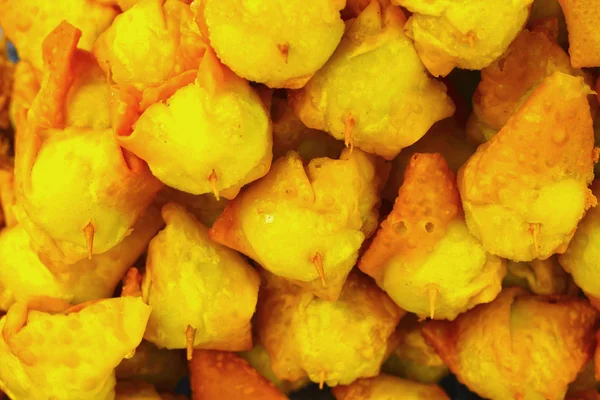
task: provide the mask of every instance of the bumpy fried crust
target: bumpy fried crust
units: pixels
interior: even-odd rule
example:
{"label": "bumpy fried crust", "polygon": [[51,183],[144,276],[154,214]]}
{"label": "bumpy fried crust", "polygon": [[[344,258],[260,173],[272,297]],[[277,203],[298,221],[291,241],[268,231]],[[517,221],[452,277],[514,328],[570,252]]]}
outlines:
{"label": "bumpy fried crust", "polygon": [[0,321],[2,336],[0,340],[0,387],[12,398],[39,400],[51,398],[66,399],[113,399],[115,382],[114,367],[140,343],[151,310],[139,298],[125,298],[109,299],[72,308],[64,301],[48,298],[38,298],[15,304]]}
{"label": "bumpy fried crust", "polygon": [[593,165],[597,157],[594,147],[594,135],[587,96],[590,91],[583,79],[557,72],[544,80],[509,120],[503,129],[488,142],[480,146],[477,151],[459,171],[458,182],[469,229],[482,243],[485,249],[491,253],[517,261],[530,261],[536,258],[545,259],[555,253],[564,253],[580,219],[588,208],[596,204],[596,199],[587,188],[593,177]]}
{"label": "bumpy fried crust", "polygon": [[42,44],[45,39],[62,21],[66,21],[79,29],[82,33],[79,47],[85,50],[91,50],[98,36],[111,24],[118,12],[111,7],[99,4],[92,0],[64,0],[53,2],[49,2],[45,0],[1,0],[0,5],[0,25],[8,38],[15,44],[21,59],[30,62],[39,73],[44,68],[44,60],[42,50]]}
{"label": "bumpy fried crust", "polygon": [[503,56],[481,71],[481,79],[473,98],[473,113],[467,126],[468,134],[472,137],[481,142],[488,140],[504,126],[510,117],[523,103],[531,93],[533,89],[547,77],[558,71],[575,76],[581,76],[585,78],[588,85],[593,86],[592,76],[571,66],[568,54],[556,43],[556,32],[551,32],[544,25],[539,25],[531,30],[524,30],[510,46]]}
{"label": "bumpy fried crust", "polygon": [[212,239],[247,255],[273,273],[290,280],[324,299],[335,300],[339,295],[347,275],[356,262],[359,250],[365,238],[373,234],[377,227],[378,219],[379,191],[387,175],[387,166],[375,157],[358,150],[351,151],[347,149],[342,152],[339,160],[324,158],[313,159],[306,167],[297,153],[291,151],[287,156],[277,159],[267,176],[251,186],[229,204],[210,231]]}
{"label": "bumpy fried crust", "polygon": [[532,296],[520,288],[510,288],[504,290],[494,302],[480,306],[460,316],[454,321],[433,321],[427,324],[423,331],[425,337],[435,348],[454,374],[473,391],[486,398],[501,399],[532,399],[543,398],[551,400],[563,399],[569,383],[573,381],[590,357],[593,350],[597,313],[586,299],[574,297],[556,297]]}
{"label": "bumpy fried crust", "polygon": [[31,108],[23,131],[17,135],[15,169],[17,204],[15,211],[20,222],[33,239],[33,243],[45,263],[73,263],[91,255],[104,253],[122,241],[139,217],[150,203],[161,185],[152,175],[143,161],[123,150],[115,140],[109,128],[107,114],[90,112],[90,104],[106,105],[108,94],[104,86],[94,79],[86,80],[85,84],[80,80],[89,73],[90,55],[75,49],[81,32],[67,23],[63,23],[43,42],[48,70],[46,78]]}
{"label": "bumpy fried crust", "polygon": [[344,24],[340,16],[340,10],[344,8],[345,0],[313,0],[309,2],[298,0],[261,0],[241,4],[236,0],[199,0],[199,12],[209,33],[210,41],[220,59],[238,75],[252,81],[264,83],[270,87],[301,88],[310,78],[327,60],[335,50],[344,32]]}
{"label": "bumpy fried crust", "polygon": [[364,379],[360,379],[347,386],[339,386],[332,389],[336,400],[381,400],[399,398],[406,400],[449,400],[449,398],[439,386],[424,384],[398,378],[385,374],[381,374],[374,378]]}
{"label": "bumpy fried crust", "polygon": [[597,29],[597,22],[600,18],[600,1],[596,0],[558,0],[565,16],[568,30],[569,42],[569,52],[572,65],[577,68],[584,67],[593,67],[600,66],[600,34]]}
{"label": "bumpy fried crust", "polygon": [[263,176],[268,172],[272,157],[272,127],[266,108],[257,94],[246,81],[238,77],[218,60],[212,50],[208,49],[203,58],[195,81],[178,89],[163,102],[151,105],[134,124],[132,132],[117,132],[119,143],[146,161],[154,175],[170,187],[193,194],[215,193],[216,197],[234,198],[242,186]]}
{"label": "bumpy fried crust", "polygon": [[331,58],[313,77],[303,89],[289,93],[290,101],[297,115],[310,128],[326,131],[338,140],[344,140],[348,146],[355,146],[388,159],[395,157],[402,148],[409,146],[421,138],[436,121],[451,116],[454,112],[454,104],[446,94],[446,87],[429,76],[419,58],[412,42],[404,33],[405,16],[400,8],[392,6],[382,7],[377,0],[373,0],[357,19],[351,23],[340,44]]}
{"label": "bumpy fried crust", "polygon": [[434,76],[445,76],[456,67],[464,69],[479,70],[486,67],[501,56],[523,27],[528,17],[532,0],[501,1],[491,3],[486,0],[392,0],[393,3],[405,7],[413,13],[406,26],[407,33],[415,42],[415,46],[424,64]]}
{"label": "bumpy fried crust", "polygon": [[501,291],[501,281],[506,273],[505,263],[499,258],[488,254],[468,231],[464,219],[454,175],[441,155],[416,153],[412,157],[406,172],[404,182],[398,193],[393,210],[382,224],[376,236],[359,262],[359,268],[374,278],[399,306],[422,317],[428,316],[438,319],[453,319],[460,313],[478,304],[491,301]]}
{"label": "bumpy fried crust", "polygon": [[273,384],[263,377],[242,358],[238,355],[230,352],[207,350],[195,350],[192,359],[189,363],[192,394],[192,400],[214,400],[227,399],[250,400],[283,400],[288,399]]}
{"label": "bumpy fried crust", "polygon": [[350,273],[338,302],[329,302],[318,298],[290,283],[265,271],[266,286],[262,289],[257,311],[257,327],[259,338],[269,353],[272,369],[278,378],[294,381],[308,376],[312,382],[325,382],[330,386],[349,384],[358,378],[376,376],[382,363],[391,350],[387,344],[398,322],[405,312],[397,307],[369,278],[357,272]]}
{"label": "bumpy fried crust", "polygon": [[181,206],[171,203],[163,206],[162,215],[167,227],[150,242],[142,287],[143,297],[153,310],[144,338],[159,346],[171,349],[186,348],[186,327],[191,326],[196,332],[193,344],[195,348],[241,351],[252,349],[252,342],[250,320],[254,312],[257,300],[259,281],[258,275],[239,254],[210,240],[207,228],[198,222],[195,217]]}

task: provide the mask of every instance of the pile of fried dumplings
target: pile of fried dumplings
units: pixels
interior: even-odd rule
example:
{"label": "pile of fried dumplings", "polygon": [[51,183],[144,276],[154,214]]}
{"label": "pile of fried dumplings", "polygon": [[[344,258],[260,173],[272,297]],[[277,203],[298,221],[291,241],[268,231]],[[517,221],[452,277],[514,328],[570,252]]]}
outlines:
{"label": "pile of fried dumplings", "polygon": [[[480,398],[496,400],[600,400],[600,180],[593,180],[599,155],[600,32],[600,0],[0,0],[0,398],[18,400],[147,400],[186,399],[179,386],[189,378],[192,400],[269,400],[326,398],[340,400],[451,400],[440,383],[451,375]],[[17,49],[19,62],[8,60],[8,43]]]}

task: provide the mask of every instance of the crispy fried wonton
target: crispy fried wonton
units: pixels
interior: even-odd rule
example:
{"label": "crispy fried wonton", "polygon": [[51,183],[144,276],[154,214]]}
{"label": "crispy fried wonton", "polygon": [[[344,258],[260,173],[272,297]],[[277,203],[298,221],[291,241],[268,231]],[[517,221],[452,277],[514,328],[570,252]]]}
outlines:
{"label": "crispy fried wonton", "polygon": [[600,17],[600,0],[558,0],[564,13],[568,29],[569,45],[569,52],[572,65],[577,68],[584,67],[596,67],[600,66],[600,33],[598,30],[597,24]]}
{"label": "crispy fried wonton", "polygon": [[153,309],[144,338],[157,345],[168,349],[195,348],[240,351],[252,349],[251,320],[257,300],[259,281],[258,273],[236,252],[212,241],[209,237],[207,228],[181,206],[170,202],[162,208],[162,215],[167,226],[150,243],[142,286],[142,297]]}
{"label": "crispy fried wonton", "polygon": [[414,153],[405,174],[405,180],[398,193],[393,210],[382,224],[377,234],[359,262],[360,269],[374,278],[399,306],[424,318],[453,319],[459,314],[479,304],[492,301],[501,290],[501,282],[507,270],[503,260],[488,253],[468,230],[464,218],[454,175],[441,155]]}
{"label": "crispy fried wonton", "polygon": [[412,400],[451,400],[448,396],[439,386],[431,384],[425,384],[411,381],[384,374],[381,374],[374,378],[360,379],[347,386],[339,386],[332,389],[336,400],[389,400],[393,399]]}
{"label": "crispy fried wonton", "polygon": [[344,32],[344,23],[340,16],[340,11],[347,4],[345,0],[257,0],[241,3],[237,0],[198,0],[201,24],[205,24],[209,34],[211,44],[222,61],[238,75],[252,81],[263,83],[270,87],[301,88],[318,69],[322,67],[335,50]]}
{"label": "crispy fried wonton", "polygon": [[451,321],[433,321],[427,324],[423,331],[425,337],[435,348],[454,374],[473,391],[485,398],[498,399],[519,399],[528,400],[541,399],[556,400],[563,399],[569,383],[573,381],[591,356],[594,344],[594,331],[597,320],[597,311],[584,298],[554,296],[550,297],[529,295],[523,288],[510,288],[504,290],[492,303],[481,305]]}
{"label": "crispy fried wonton", "polygon": [[593,166],[598,157],[594,147],[594,134],[587,96],[591,91],[582,78],[556,72],[540,83],[500,131],[489,141],[478,148],[476,152],[459,171],[458,184],[469,229],[490,253],[516,261],[530,261],[536,258],[545,259],[556,253],[564,252],[586,210],[596,204],[596,199],[587,187],[593,178]]}
{"label": "crispy fried wonton", "polygon": [[0,388],[12,398],[38,400],[51,399],[109,400],[114,398],[115,377],[114,368],[137,347],[141,340],[151,309],[138,298],[129,297],[103,300],[73,307],[61,300],[49,298],[35,298],[28,301],[16,303],[0,321]]}
{"label": "crispy fried wonton", "polygon": [[532,0],[491,1],[485,0],[392,0],[393,3],[403,6],[413,13],[406,26],[407,35],[415,41],[415,46],[424,64],[434,76],[445,76],[456,67],[464,69],[479,70],[486,67],[501,56],[522,29],[528,17]]}
{"label": "crispy fried wonton", "polygon": [[337,300],[346,277],[355,264],[363,241],[376,231],[378,219],[379,192],[387,174],[388,166],[383,161],[361,151],[345,149],[338,160],[323,158],[312,159],[307,166],[295,151],[276,161],[266,177],[252,185],[230,203],[209,232],[214,240],[239,251],[253,259],[270,272],[290,280],[324,299]]}
{"label": "crispy fried wonton", "polygon": [[230,352],[209,350],[194,350],[193,356],[189,363],[192,394],[192,400],[219,400],[223,399],[248,400],[287,400],[286,396],[282,393],[270,382],[249,365],[247,361],[238,355]]}
{"label": "crispy fried wonton", "polygon": [[162,185],[151,174],[144,162],[120,147],[108,126],[107,115],[93,109],[94,104],[105,108],[109,97],[105,85],[100,84],[95,78],[85,79],[93,70],[90,54],[76,49],[81,32],[67,23],[62,23],[44,42],[47,71],[42,87],[29,111],[24,130],[17,135],[15,169],[17,204],[15,208],[18,220],[28,232],[44,263],[73,263],[92,255],[106,252],[121,242],[130,232],[135,222],[151,202]]}
{"label": "crispy fried wonton", "polygon": [[391,350],[389,341],[397,324],[405,312],[397,307],[369,278],[355,271],[349,275],[338,302],[325,301],[280,278],[265,271],[266,285],[261,291],[257,312],[257,326],[259,338],[269,354],[273,371],[278,378],[295,381],[308,376],[311,381],[335,386],[339,384],[348,384],[361,377],[372,377],[378,374],[381,365]]}
{"label": "crispy fried wonton", "polygon": [[325,131],[337,139],[343,139],[348,146],[356,146],[367,152],[376,154],[388,159],[395,157],[402,148],[409,146],[421,138],[436,121],[451,116],[454,112],[454,104],[447,95],[445,85],[429,76],[417,54],[412,41],[404,34],[405,15],[398,6],[381,6],[378,0],[372,0],[369,6],[351,23],[340,44],[331,58],[301,90],[289,92],[290,100],[296,113],[308,127]]}

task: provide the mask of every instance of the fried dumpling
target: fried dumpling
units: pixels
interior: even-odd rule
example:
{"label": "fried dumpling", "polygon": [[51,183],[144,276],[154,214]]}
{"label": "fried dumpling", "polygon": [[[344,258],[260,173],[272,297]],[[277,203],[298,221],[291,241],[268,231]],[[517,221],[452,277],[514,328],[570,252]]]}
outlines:
{"label": "fried dumpling", "polygon": [[114,369],[122,359],[132,352],[140,342],[151,310],[138,298],[129,297],[109,299],[73,307],[61,300],[48,298],[37,298],[14,304],[0,322],[0,388],[12,398],[17,399],[45,400],[50,398],[80,400],[108,400],[114,398],[115,377]]}
{"label": "fried dumpling", "polygon": [[597,22],[600,17],[600,0],[559,0],[562,9],[567,23],[569,43],[569,52],[572,65],[577,68],[584,67],[596,67],[600,66],[600,34],[597,28]]}
{"label": "fried dumpling", "polygon": [[[63,23],[44,41],[44,53],[46,58],[47,74],[41,89],[29,111],[24,130],[17,135],[15,167],[15,176],[17,204],[15,208],[17,218],[31,237],[34,246],[45,263],[70,264],[93,255],[104,253],[120,243],[130,232],[134,224],[162,186],[151,174],[144,162],[121,148],[112,134],[107,116],[87,108],[94,104],[105,107],[109,94],[96,80],[80,82],[78,72],[89,73],[90,54],[75,49],[81,32],[67,23]],[[71,90],[74,86],[80,90],[75,95]]]}
{"label": "fried dumpling", "polygon": [[476,152],[459,171],[458,184],[469,230],[480,240],[487,252],[516,261],[530,261],[534,259],[545,259],[556,253],[564,252],[586,210],[596,204],[596,199],[587,187],[593,178],[593,166],[598,157],[594,147],[594,134],[587,96],[591,91],[582,78],[557,72],[543,80],[498,133],[489,141],[479,146]]}
{"label": "fried dumpling", "polygon": [[252,349],[251,319],[255,310],[260,280],[257,272],[236,252],[214,242],[209,238],[208,229],[183,207],[170,202],[161,209],[166,226],[150,243],[142,285],[142,297],[153,308],[144,338],[160,347],[171,349],[194,348],[240,351]]}
{"label": "fried dumpling", "polygon": [[247,361],[235,353],[222,351],[206,350],[194,350],[193,356],[189,363],[192,394],[192,400],[219,400],[223,399],[248,400],[287,400],[286,396],[282,393],[270,382],[249,365]]}
{"label": "fried dumpling", "polygon": [[359,268],[374,278],[399,306],[423,318],[450,319],[478,304],[492,301],[500,291],[502,279],[506,273],[506,266],[503,260],[488,253],[468,230],[464,219],[454,175],[441,155],[416,153],[412,157],[405,174],[405,180],[398,193],[393,210],[383,222],[375,237],[359,262]]}
{"label": "fried dumpling", "polygon": [[377,377],[365,379],[360,379],[347,386],[337,386],[332,390],[336,400],[389,400],[393,399],[412,400],[451,400],[448,396],[439,386],[432,384],[425,384],[411,381],[380,373]]}
{"label": "fried dumpling", "polygon": [[586,299],[575,297],[549,297],[529,295],[523,288],[510,288],[504,290],[492,303],[480,305],[472,310],[461,315],[454,321],[431,321],[423,329],[424,336],[434,347],[458,379],[483,398],[535,400],[539,399],[558,400],[564,398],[568,384],[574,380],[579,372],[590,358],[593,350],[597,312]]}
{"label": "fried dumpling", "polygon": [[405,312],[397,307],[369,278],[355,271],[348,276],[340,297],[337,302],[325,301],[280,278],[265,271],[266,284],[261,290],[257,313],[256,325],[259,338],[269,354],[273,371],[279,379],[295,381],[308,376],[311,381],[330,385],[349,384],[359,378],[376,376],[383,362],[391,350],[389,341],[397,324]]}
{"label": "fried dumpling", "polygon": [[[6,35],[15,45],[18,50],[20,59],[30,62],[37,71],[41,71],[44,67],[44,60],[42,48],[42,44],[45,39],[61,22],[66,21],[81,31],[81,39],[78,44],[81,49],[90,50],[101,33],[110,26],[118,12],[112,7],[100,4],[92,0],[63,0],[54,2],[43,0],[1,0],[0,5],[0,26]],[[64,46],[70,46],[66,42]]]}
{"label": "fried dumpling", "polygon": [[270,87],[291,88],[301,88],[318,69],[322,67],[336,49],[344,32],[344,25],[339,12],[345,7],[346,0],[312,0],[308,2],[300,0],[258,0],[242,3],[236,0],[199,0],[201,17],[200,24],[205,24],[208,32],[211,44],[222,61],[238,75],[251,81],[263,83]]}
{"label": "fried dumpling", "polygon": [[407,35],[415,41],[415,46],[424,64],[433,76],[445,76],[456,67],[464,69],[479,70],[485,68],[501,56],[522,29],[529,15],[529,11],[533,0],[492,1],[484,0],[392,0],[392,2],[408,9],[413,14],[406,25]]}
{"label": "fried dumpling", "polygon": [[417,54],[412,41],[404,33],[405,15],[398,6],[381,6],[378,0],[372,0],[369,6],[351,23],[340,44],[331,58],[311,79],[302,89],[290,92],[288,96],[295,111],[307,127],[327,132],[338,140],[344,140],[347,146],[356,146],[367,152],[376,154],[388,159],[394,158],[402,149],[411,145],[421,138],[435,122],[450,116],[454,113],[454,104],[447,95],[445,85],[429,76]]}
{"label": "fried dumpling", "polygon": [[480,142],[487,141],[505,125],[508,120],[531,94],[533,89],[547,77],[556,72],[585,77],[587,85],[593,85],[592,76],[571,66],[568,54],[560,47],[556,40],[556,32],[543,25],[537,25],[531,30],[525,29],[514,41],[503,56],[481,71],[481,79],[473,99],[473,113],[470,118],[467,129],[469,135]]}
{"label": "fried dumpling", "polygon": [[158,102],[148,107],[135,123],[131,132],[117,132],[119,143],[124,147],[146,161],[154,175],[168,186],[192,194],[214,193],[216,197],[234,198],[242,186],[263,176],[268,172],[272,157],[272,128],[267,109],[248,82],[238,77],[219,61],[211,50],[207,48],[194,82],[180,88],[164,102]]}
{"label": "fried dumpling", "polygon": [[306,167],[297,153],[291,152],[275,161],[268,175],[248,188],[230,203],[211,229],[210,233],[213,240],[246,254],[272,273],[290,280],[326,300],[335,300],[339,295],[347,275],[355,264],[363,241],[376,230],[378,219],[379,191],[387,175],[387,166],[380,160],[359,150],[344,149],[339,160],[324,158],[313,159]]}

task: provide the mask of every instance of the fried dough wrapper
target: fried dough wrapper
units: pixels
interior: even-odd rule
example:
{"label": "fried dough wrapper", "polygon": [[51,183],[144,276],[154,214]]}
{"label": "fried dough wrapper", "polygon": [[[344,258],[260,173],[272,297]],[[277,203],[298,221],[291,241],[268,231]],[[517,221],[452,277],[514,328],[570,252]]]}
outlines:
{"label": "fried dough wrapper", "polygon": [[265,271],[266,286],[262,288],[258,305],[256,325],[259,338],[269,354],[273,371],[279,379],[294,381],[307,377],[314,382],[331,386],[350,383],[361,377],[373,377],[379,373],[380,367],[391,351],[390,343],[396,326],[405,313],[367,277],[356,271],[349,274],[338,302],[331,302],[318,298],[287,281]]}
{"label": "fried dough wrapper", "polygon": [[236,0],[197,0],[199,24],[204,25],[209,34],[210,42],[220,59],[238,75],[248,80],[263,83],[270,87],[296,89],[302,87],[316,71],[320,69],[330,57],[340,42],[345,26],[340,14],[346,3],[346,0],[313,0],[309,2],[298,0],[260,0],[241,4]]}
{"label": "fried dough wrapper", "polygon": [[377,0],[373,1],[350,26],[332,57],[311,79],[303,88],[288,94],[292,107],[301,120],[310,128],[326,131],[336,139],[345,141],[346,145],[379,155],[389,160],[395,157],[401,149],[410,146],[423,136],[435,122],[450,116],[454,113],[454,104],[447,95],[445,85],[429,76],[419,58],[411,40],[404,34],[405,16],[400,8],[392,6],[382,7]]}
{"label": "fried dough wrapper", "polygon": [[405,174],[405,180],[398,193],[393,210],[383,222],[377,234],[359,262],[359,268],[375,279],[380,287],[386,291],[399,306],[423,318],[450,319],[478,304],[492,301],[501,290],[501,283],[506,273],[506,266],[503,260],[488,253],[468,230],[464,218],[454,176],[441,154],[416,153],[412,157]]}
{"label": "fried dough wrapper", "polygon": [[419,56],[431,74],[435,76],[446,76],[456,67],[463,69],[480,70],[486,67],[501,56],[525,25],[533,0],[500,1],[491,3],[486,0],[392,0],[392,3],[406,7],[412,14],[406,26],[407,35],[413,39]]}
{"label": "fried dough wrapper", "polygon": [[432,384],[437,383],[443,378],[449,374],[448,368],[444,362],[430,345],[425,340],[420,329],[423,325],[414,314],[408,314],[400,323],[396,331],[396,335],[398,343],[391,355],[382,366],[382,371],[386,373],[402,378],[427,384]]}
{"label": "fried dough wrapper", "polygon": [[521,262],[507,261],[507,266],[508,272],[503,282],[503,287],[512,286],[519,286],[529,290],[534,294],[545,295],[557,295],[561,294],[568,295],[578,295],[580,291],[570,275],[561,266],[556,255],[544,260],[535,259],[529,262]]}
{"label": "fried dough wrapper", "polygon": [[16,301],[25,301],[31,297],[45,296],[63,299],[75,304],[110,297],[126,272],[146,249],[150,241],[163,225],[159,211],[151,206],[134,226],[132,233],[116,246],[106,253],[95,255],[90,259],[84,259],[72,265],[58,264],[47,267],[38,257],[32,248],[26,230],[20,225],[5,229],[0,232],[0,285],[12,293],[13,302],[0,304],[0,308],[5,310]]}
{"label": "fried dough wrapper", "polygon": [[571,75],[584,77],[587,84],[593,87],[593,80],[591,75],[572,67],[568,55],[559,45],[556,40],[557,26],[554,22],[554,30],[543,25],[537,25],[531,30],[524,29],[511,45],[503,56],[481,71],[481,79],[473,99],[473,112],[467,125],[468,134],[477,141],[482,142],[486,141],[499,131],[532,93],[534,88],[546,78],[556,72],[560,72]]}
{"label": "fried dough wrapper", "polygon": [[188,3],[180,0],[143,0],[115,18],[114,22],[99,38],[94,47],[94,51],[99,63],[112,80],[123,88],[130,87],[140,90],[150,87],[156,87],[186,72],[197,70],[206,47]]}
{"label": "fried dough wrapper", "polygon": [[600,66],[600,34],[597,29],[597,22],[600,17],[600,0],[559,0],[559,2],[565,17],[568,31],[569,45],[569,52],[572,65],[577,68],[584,67],[596,67]]}
{"label": "fried dough wrapper", "polygon": [[117,10],[109,6],[103,5],[91,0],[63,0],[56,2],[50,2],[43,0],[1,0],[0,5],[0,26],[6,35],[17,48],[20,59],[31,63],[38,75],[44,68],[43,42],[52,31],[64,21],[66,21],[81,31],[81,39],[78,44],[79,48],[90,51],[96,40],[103,31],[109,27],[117,14]]}
{"label": "fried dough wrapper", "polygon": [[450,169],[453,173],[457,173],[459,169],[475,152],[476,146],[467,139],[464,128],[453,118],[448,118],[434,124],[424,137],[411,146],[403,150],[397,157],[392,160],[390,175],[382,192],[382,197],[389,201],[393,202],[398,195],[398,191],[404,181],[404,173],[414,153],[438,153],[442,155],[447,162]]}
{"label": "fried dough wrapper", "polygon": [[355,264],[363,241],[376,231],[378,220],[379,192],[389,169],[384,162],[359,150],[344,149],[338,161],[327,158],[312,159],[306,167],[297,152],[291,152],[275,161],[268,175],[252,185],[230,203],[211,229],[210,234],[212,239],[249,256],[270,272],[287,279],[326,300],[336,300],[341,292],[346,277]]}
{"label": "fried dough wrapper", "polygon": [[591,356],[594,344],[594,332],[598,313],[584,298],[553,296],[533,296],[521,288],[507,288],[492,303],[481,305],[451,321],[432,321],[424,327],[423,334],[462,383],[484,398],[503,399],[541,399],[556,400],[564,398],[568,384],[574,380]]}
{"label": "fried dough wrapper", "polygon": [[80,400],[114,399],[115,376],[114,369],[120,361],[134,350],[140,342],[150,313],[150,308],[137,298],[129,297],[102,300],[74,307],[61,300],[49,298],[35,298],[25,302],[16,303],[0,321],[2,336],[0,340],[0,386],[11,398],[39,400],[50,398]]}
{"label": "fried dough wrapper", "polygon": [[270,382],[262,376],[241,357],[234,353],[224,351],[206,350],[194,350],[193,356],[189,363],[192,394],[192,400],[216,400],[225,399],[248,400],[284,400],[289,399]]}
{"label": "fried dough wrapper", "polygon": [[[131,231],[133,225],[151,202],[162,185],[152,175],[144,162],[120,147],[108,126],[108,116],[100,111],[106,107],[109,95],[106,86],[94,79],[83,79],[94,71],[91,54],[75,49],[81,32],[67,23],[62,23],[44,42],[48,71],[41,88],[30,110],[24,130],[17,135],[17,151],[15,163],[15,177],[17,205],[15,209],[18,220],[28,232],[39,255],[46,264],[68,264],[106,252],[121,242]],[[93,111],[95,104],[101,109],[97,112]]]}
{"label": "fried dough wrapper", "polygon": [[162,207],[162,215],[167,226],[150,243],[142,285],[142,297],[153,309],[144,338],[160,347],[171,349],[196,348],[235,351],[244,351],[252,348],[251,318],[255,310],[260,280],[258,274],[241,255],[211,240],[206,227],[180,205],[170,203]]}
{"label": "fried dough wrapper", "polygon": [[27,113],[40,89],[40,81],[32,64],[21,59],[16,65],[14,71],[14,79],[12,88],[11,99],[9,106],[9,118],[16,131],[19,132],[23,130],[27,119]]}
{"label": "fried dough wrapper", "polygon": [[177,395],[169,393],[160,393],[153,385],[146,382],[134,381],[121,381],[117,383],[115,390],[116,394],[115,400],[185,400],[189,398],[183,395]]}
{"label": "fried dough wrapper", "polygon": [[594,135],[587,96],[591,91],[582,78],[556,72],[537,86],[531,95],[509,120],[499,133],[493,136],[491,140],[479,146],[476,152],[459,171],[458,183],[469,231],[482,242],[484,248],[490,253],[516,261],[530,261],[534,259],[545,259],[556,253],[564,252],[586,210],[596,204],[596,199],[587,187],[593,178],[593,166],[597,158],[597,152],[594,148]]}
{"label": "fried dough wrapper", "polygon": [[142,114],[135,124],[132,132],[117,132],[119,143],[124,147],[146,161],[154,175],[167,185],[176,189],[193,194],[213,193],[218,198],[222,196],[229,199],[235,197],[242,186],[265,175],[270,168],[272,156],[272,128],[267,110],[260,98],[248,82],[238,77],[219,61],[209,48],[203,58],[195,82],[180,88],[164,102],[153,104]]}
{"label": "fried dough wrapper", "polygon": [[188,370],[185,352],[182,350],[174,350],[160,349],[150,342],[143,340],[135,350],[135,354],[130,358],[122,360],[115,370],[117,380],[144,382],[150,384],[160,390],[175,390],[178,383],[182,379],[188,375]]}
{"label": "fried dough wrapper", "polygon": [[170,202],[179,204],[183,206],[190,212],[205,226],[211,227],[217,219],[223,212],[229,202],[230,201],[222,197],[217,200],[213,194],[195,195],[179,191],[175,189],[166,186],[158,194],[154,202],[155,205],[161,207]]}
{"label": "fried dough wrapper", "polygon": [[335,139],[327,133],[306,127],[302,121],[298,118],[286,100],[277,96],[273,96],[271,110],[271,117],[273,125],[273,158],[276,159],[285,155],[290,151],[296,150],[303,159],[308,161],[320,157],[338,158],[341,152],[344,147],[344,143]]}
{"label": "fried dough wrapper", "polygon": [[360,379],[347,386],[338,386],[332,389],[334,395],[336,400],[388,400],[392,399],[413,400],[450,400],[447,394],[439,386],[432,384],[425,384],[411,381],[380,373],[377,377],[365,379]]}
{"label": "fried dough wrapper", "polygon": [[255,369],[264,377],[269,381],[281,392],[287,395],[308,385],[310,381],[307,376],[300,379],[293,381],[279,379],[272,370],[270,357],[265,347],[259,343],[255,343],[253,349],[247,352],[238,353],[240,356],[247,361],[250,366]]}

